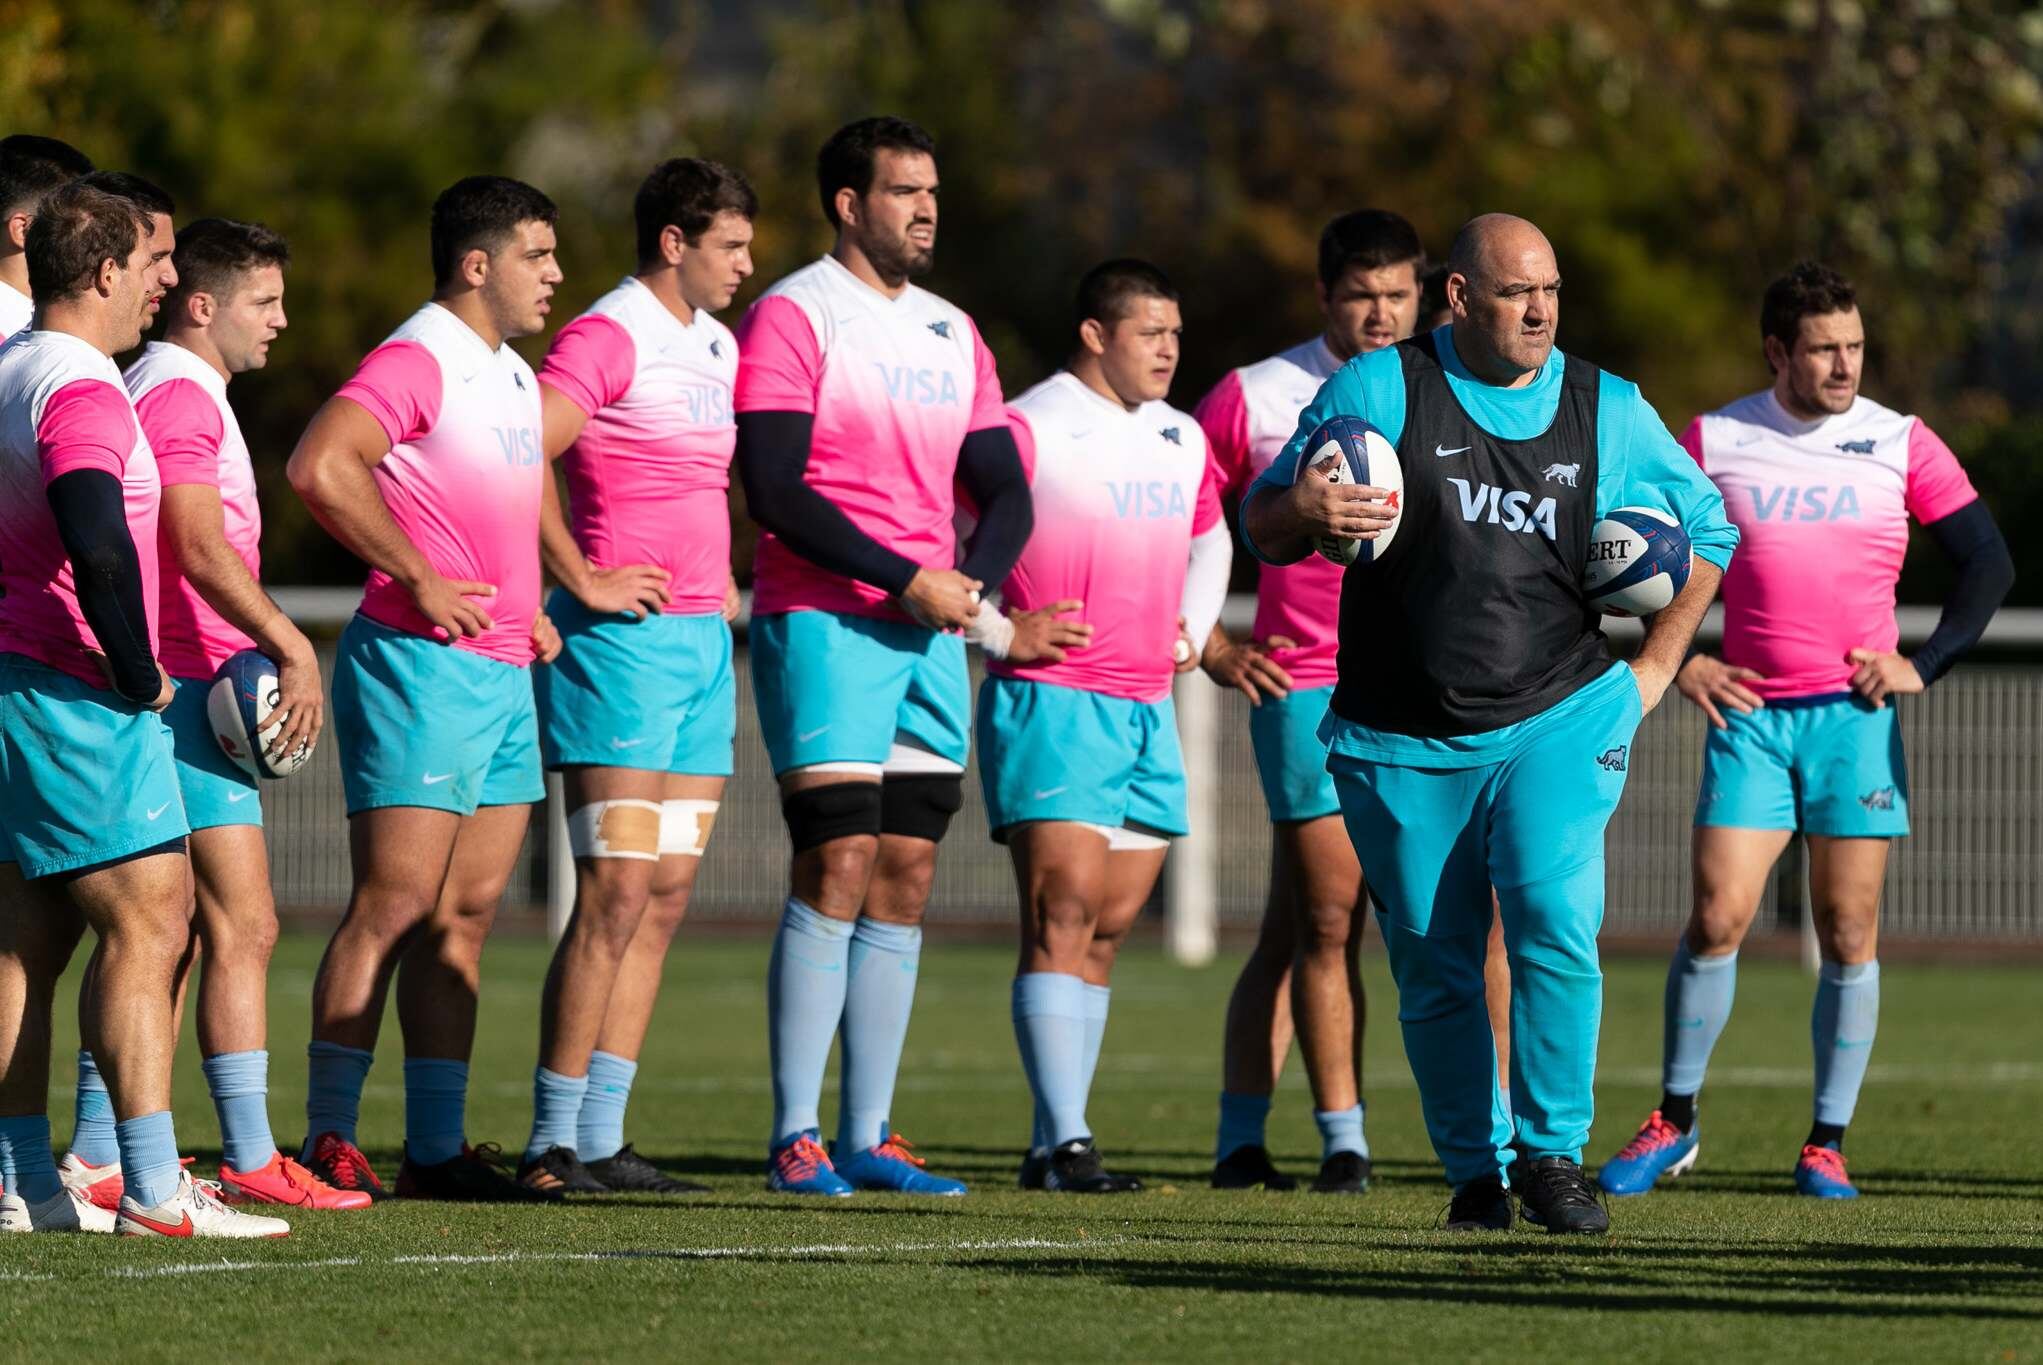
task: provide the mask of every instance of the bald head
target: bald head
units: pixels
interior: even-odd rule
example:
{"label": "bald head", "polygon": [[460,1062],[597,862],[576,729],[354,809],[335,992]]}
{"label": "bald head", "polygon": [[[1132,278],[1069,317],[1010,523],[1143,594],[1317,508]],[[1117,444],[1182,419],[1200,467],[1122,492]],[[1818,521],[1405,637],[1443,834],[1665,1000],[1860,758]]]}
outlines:
{"label": "bald head", "polygon": [[1510,214],[1490,213],[1473,218],[1463,225],[1453,241],[1448,260],[1449,273],[1459,273],[1473,280],[1495,279],[1499,273],[1524,262],[1527,256],[1540,257],[1551,270],[1555,259],[1551,245],[1541,230],[1528,220]]}
{"label": "bald head", "polygon": [[1553,350],[1558,321],[1560,277],[1554,251],[1544,234],[1529,220],[1496,212],[1471,219],[1457,233],[1450,252],[1446,288],[1456,352],[1470,371],[1485,382],[1513,388],[1532,382]]}

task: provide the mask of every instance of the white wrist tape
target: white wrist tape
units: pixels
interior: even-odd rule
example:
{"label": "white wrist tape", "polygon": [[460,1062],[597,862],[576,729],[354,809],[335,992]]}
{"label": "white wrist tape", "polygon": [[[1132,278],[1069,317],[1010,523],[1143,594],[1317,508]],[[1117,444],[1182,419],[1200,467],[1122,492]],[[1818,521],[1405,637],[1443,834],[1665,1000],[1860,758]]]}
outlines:
{"label": "white wrist tape", "polygon": [[1015,631],[1015,626],[995,602],[989,599],[982,599],[979,603],[977,613],[964,632],[966,640],[979,646],[989,658],[1001,659],[1007,656]]}

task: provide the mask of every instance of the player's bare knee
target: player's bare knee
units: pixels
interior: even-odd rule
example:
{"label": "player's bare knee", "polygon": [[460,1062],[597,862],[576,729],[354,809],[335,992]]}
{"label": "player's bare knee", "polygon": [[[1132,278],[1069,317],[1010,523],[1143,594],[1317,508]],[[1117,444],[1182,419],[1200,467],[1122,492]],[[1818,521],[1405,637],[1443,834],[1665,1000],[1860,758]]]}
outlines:
{"label": "player's bare knee", "polygon": [[1336,902],[1322,902],[1306,905],[1302,911],[1298,947],[1298,955],[1311,958],[1344,959],[1348,953],[1355,914],[1352,906]]}
{"label": "player's bare knee", "polygon": [[1824,960],[1846,965],[1855,965],[1873,960],[1877,952],[1877,904],[1870,906],[1863,905],[1818,907],[1814,918],[1820,953]]}
{"label": "player's bare knee", "polygon": [[1756,907],[1748,908],[1742,898],[1721,892],[1711,893],[1698,894],[1685,934],[1688,951],[1695,956],[1719,956],[1738,950],[1750,926]]}

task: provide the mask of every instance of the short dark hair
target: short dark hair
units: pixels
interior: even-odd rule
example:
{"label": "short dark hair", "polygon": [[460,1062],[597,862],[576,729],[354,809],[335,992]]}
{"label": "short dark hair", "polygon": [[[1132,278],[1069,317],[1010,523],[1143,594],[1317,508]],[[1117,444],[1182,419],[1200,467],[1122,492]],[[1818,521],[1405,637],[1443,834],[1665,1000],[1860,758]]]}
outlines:
{"label": "short dark hair", "polygon": [[451,282],[461,259],[473,249],[495,252],[520,225],[531,221],[555,225],[559,212],[551,199],[538,189],[515,179],[492,175],[465,177],[447,188],[433,202],[430,221],[430,251],[436,289]]}
{"label": "short dark hair", "polygon": [[718,162],[699,158],[672,158],[656,166],[640,185],[634,200],[638,260],[641,267],[658,259],[661,236],[668,225],[676,227],[690,246],[695,246],[719,213],[730,212],[749,220],[758,216],[758,198],[744,175]]}
{"label": "short dark hair", "polygon": [[41,304],[68,299],[90,288],[103,264],[110,258],[124,269],[135,248],[150,232],[149,214],[133,201],[76,179],[47,195],[28,233],[25,250],[32,296]]}
{"label": "short dark hair", "polygon": [[848,187],[862,196],[872,189],[877,152],[882,149],[936,155],[936,143],[931,135],[915,123],[893,116],[875,116],[849,123],[836,131],[823,145],[818,154],[817,170],[820,199],[826,221],[833,227],[841,226],[834,203],[839,191]]}
{"label": "short dark hair", "polygon": [[1791,350],[1799,334],[1799,324],[1804,317],[1847,311],[1857,306],[1854,285],[1839,272],[1817,262],[1805,260],[1796,264],[1768,286],[1763,297],[1761,312],[1762,337],[1774,337]]}
{"label": "short dark hair", "polygon": [[1079,284],[1076,298],[1078,322],[1095,320],[1109,326],[1127,316],[1135,299],[1149,297],[1175,302],[1180,297],[1174,285],[1160,268],[1136,258],[1117,258],[1095,266],[1084,275]]}
{"label": "short dark hair", "polygon": [[139,207],[147,214],[175,215],[175,203],[168,193],[150,181],[128,172],[109,170],[96,170],[80,177],[82,182],[94,188],[127,200]]}
{"label": "short dark hair", "polygon": [[1358,267],[1368,270],[1408,263],[1412,265],[1415,278],[1424,273],[1425,251],[1415,227],[1401,215],[1384,209],[1361,209],[1340,216],[1328,223],[1321,235],[1318,247],[1318,276],[1322,285],[1330,290],[1345,272]]}
{"label": "short dark hair", "polygon": [[58,139],[30,134],[13,134],[0,140],[0,216],[23,211],[34,212],[49,192],[95,169],[90,159],[76,149]]}
{"label": "short dark hair", "polygon": [[231,292],[243,272],[271,265],[282,267],[289,263],[289,247],[281,235],[261,224],[220,218],[204,218],[188,224],[178,233],[173,260],[178,279],[166,302],[166,312],[178,308],[191,296],[203,292],[218,298]]}

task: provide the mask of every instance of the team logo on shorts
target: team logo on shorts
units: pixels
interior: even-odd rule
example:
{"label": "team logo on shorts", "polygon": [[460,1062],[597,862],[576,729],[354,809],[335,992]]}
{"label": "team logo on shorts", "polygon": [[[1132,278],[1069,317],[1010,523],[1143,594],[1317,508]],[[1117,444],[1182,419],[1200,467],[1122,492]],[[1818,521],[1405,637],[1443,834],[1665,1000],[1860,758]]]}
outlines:
{"label": "team logo on shorts", "polygon": [[1890,811],[1895,808],[1896,798],[1896,788],[1891,784],[1870,791],[1859,796],[1858,800],[1862,807],[1869,811]]}
{"label": "team logo on shorts", "polygon": [[949,339],[950,335],[949,324],[947,320],[939,320],[927,323],[928,327],[938,338]]}
{"label": "team logo on shorts", "polygon": [[1865,455],[1873,455],[1875,448],[1875,441],[1870,438],[1836,443],[1836,449],[1843,452]]}
{"label": "team logo on shorts", "polygon": [[1596,763],[1607,771],[1616,772],[1627,772],[1628,746],[1621,745],[1609,749],[1597,756]]}
{"label": "team logo on shorts", "polygon": [[1176,426],[1159,429],[1159,435],[1165,440],[1175,445],[1182,445],[1180,429]]}

